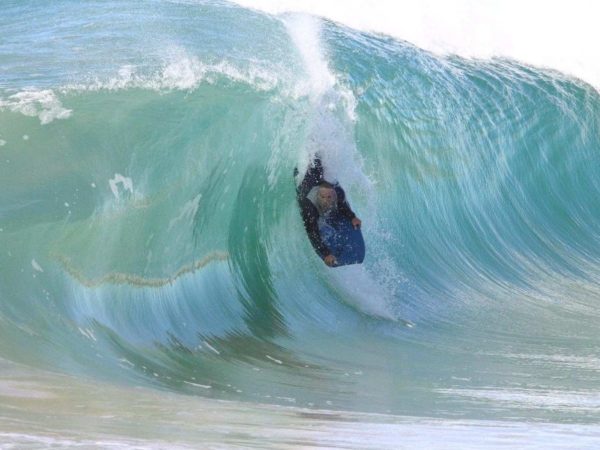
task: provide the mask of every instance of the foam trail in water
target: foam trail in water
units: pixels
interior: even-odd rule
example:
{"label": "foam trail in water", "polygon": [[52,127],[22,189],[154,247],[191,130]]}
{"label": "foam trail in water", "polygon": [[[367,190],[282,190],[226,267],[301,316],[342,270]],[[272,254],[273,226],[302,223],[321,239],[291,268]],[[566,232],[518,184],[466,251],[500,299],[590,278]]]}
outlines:
{"label": "foam trail in water", "polygon": [[387,294],[382,286],[374,280],[371,274],[361,265],[354,265],[350,266],[339,267],[331,271],[331,275],[330,279],[335,282],[336,287],[343,296],[344,302],[356,308],[363,313],[377,318],[381,318],[389,320],[397,320],[390,307],[390,302]]}

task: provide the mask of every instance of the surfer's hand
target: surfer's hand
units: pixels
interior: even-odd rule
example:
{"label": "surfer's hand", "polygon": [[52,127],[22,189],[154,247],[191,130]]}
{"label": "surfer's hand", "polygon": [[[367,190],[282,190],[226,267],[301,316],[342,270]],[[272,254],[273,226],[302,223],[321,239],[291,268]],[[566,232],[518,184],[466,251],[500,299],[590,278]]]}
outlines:
{"label": "surfer's hand", "polygon": [[336,259],[333,254],[328,254],[324,259],[325,264],[331,267],[333,267],[336,263]]}
{"label": "surfer's hand", "polygon": [[351,222],[351,223],[355,230],[360,228],[362,223],[360,219],[356,217],[354,217]]}

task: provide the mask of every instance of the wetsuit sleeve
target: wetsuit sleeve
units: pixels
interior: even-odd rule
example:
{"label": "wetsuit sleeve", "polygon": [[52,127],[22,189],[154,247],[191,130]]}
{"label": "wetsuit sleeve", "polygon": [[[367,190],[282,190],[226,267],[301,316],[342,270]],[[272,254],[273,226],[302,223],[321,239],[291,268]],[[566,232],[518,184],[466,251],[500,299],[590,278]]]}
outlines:
{"label": "wetsuit sleeve", "polygon": [[308,168],[301,183],[297,188],[297,192],[298,198],[306,198],[309,192],[323,180],[323,170],[321,161],[317,157],[313,162]]}
{"label": "wetsuit sleeve", "polygon": [[308,236],[311,243],[318,255],[323,258],[331,253],[329,249],[322,240],[319,233],[318,222],[318,212],[316,208],[309,199],[305,197],[301,198],[299,196],[298,200],[304,225]]}
{"label": "wetsuit sleeve", "polygon": [[335,190],[337,195],[337,204],[339,213],[350,220],[356,217],[356,214],[352,210],[346,199],[345,193],[343,189],[339,186],[335,186]]}
{"label": "wetsuit sleeve", "polygon": [[321,238],[318,226],[318,212],[315,206],[307,197],[312,188],[318,184],[323,178],[323,171],[320,160],[317,158],[307,171],[301,183],[297,189],[297,200],[300,208],[303,221],[307,234],[312,245],[319,256],[323,258],[331,253]]}

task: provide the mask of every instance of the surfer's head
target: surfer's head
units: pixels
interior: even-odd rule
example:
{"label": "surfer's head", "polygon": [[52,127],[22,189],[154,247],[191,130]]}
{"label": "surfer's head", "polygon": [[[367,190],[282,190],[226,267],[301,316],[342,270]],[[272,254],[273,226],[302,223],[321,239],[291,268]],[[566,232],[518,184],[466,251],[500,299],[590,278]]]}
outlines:
{"label": "surfer's head", "polygon": [[316,198],[317,208],[321,214],[331,211],[337,207],[337,195],[333,187],[330,183],[324,181],[318,184],[318,189]]}

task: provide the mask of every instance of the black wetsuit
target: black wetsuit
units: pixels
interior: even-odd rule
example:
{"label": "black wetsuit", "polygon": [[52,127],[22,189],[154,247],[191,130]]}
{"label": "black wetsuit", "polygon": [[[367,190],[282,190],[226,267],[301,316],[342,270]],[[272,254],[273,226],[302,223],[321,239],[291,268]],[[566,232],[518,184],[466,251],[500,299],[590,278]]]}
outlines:
{"label": "black wetsuit", "polygon": [[[323,181],[323,170],[320,159],[316,158],[309,167],[301,183],[297,189],[297,199],[299,204],[304,225],[310,241],[318,255],[323,259],[332,252],[326,245],[320,235],[319,230],[319,213],[317,208],[307,196],[313,188]],[[344,190],[337,184],[332,184],[337,196],[337,209],[328,215],[327,221],[333,223],[341,217],[345,217],[350,220],[356,217],[346,200]]]}

